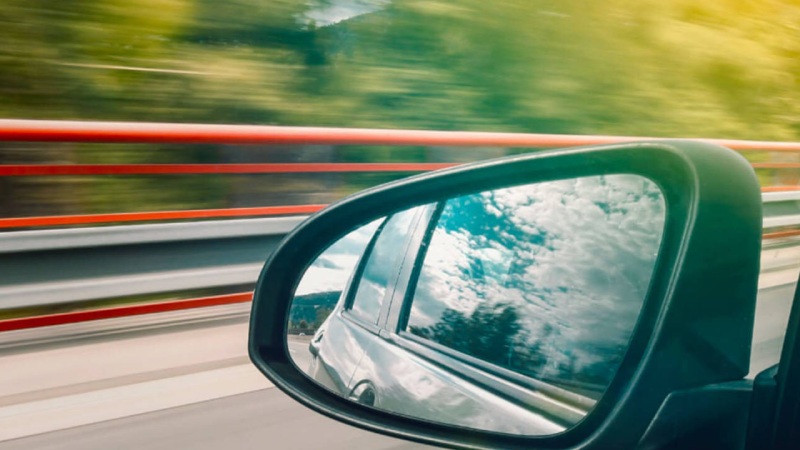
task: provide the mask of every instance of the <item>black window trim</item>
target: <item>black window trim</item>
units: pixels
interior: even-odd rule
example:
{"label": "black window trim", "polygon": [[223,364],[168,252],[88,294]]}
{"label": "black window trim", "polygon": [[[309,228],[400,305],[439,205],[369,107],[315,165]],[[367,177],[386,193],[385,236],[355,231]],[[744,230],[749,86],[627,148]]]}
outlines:
{"label": "black window trim", "polygon": [[391,216],[386,216],[373,234],[367,246],[362,254],[350,279],[343,293],[345,297],[342,307],[339,313],[342,318],[359,326],[374,334],[378,334],[379,328],[377,323],[373,324],[358,315],[351,312],[351,310],[357,288],[362,276],[367,261],[372,252],[378,237],[382,232]]}
{"label": "black window trim", "polygon": [[399,272],[390,304],[385,325],[387,332],[394,333],[398,330],[398,326],[404,323],[406,316],[406,300],[411,281],[415,279],[415,274],[419,272],[418,265],[420,253],[425,252],[429,241],[429,236],[441,213],[444,202],[429,203],[421,210],[419,220],[415,227],[415,231],[411,234],[404,258],[404,263]]}
{"label": "black window trim", "polygon": [[388,282],[375,324],[352,312],[352,306],[367,263],[377,242],[389,221],[398,214],[404,213],[409,210],[398,211],[386,217],[374,233],[361,256],[351,279],[346,288],[346,297],[340,314],[343,318],[363,328],[372,334],[380,335],[390,315],[390,309],[401,274],[401,269],[408,255],[409,248],[412,241],[411,237],[415,234],[424,211],[424,207],[414,213],[411,221],[410,232],[406,237],[402,247],[404,256],[396,262],[393,272],[393,279]]}

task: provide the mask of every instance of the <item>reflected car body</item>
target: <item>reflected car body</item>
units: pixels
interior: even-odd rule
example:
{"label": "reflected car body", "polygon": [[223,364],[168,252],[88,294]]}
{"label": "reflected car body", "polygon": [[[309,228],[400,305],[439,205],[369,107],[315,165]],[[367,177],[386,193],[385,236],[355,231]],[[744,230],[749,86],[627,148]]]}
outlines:
{"label": "reflected car body", "polygon": [[[605,274],[606,284],[592,280],[593,291],[586,293],[578,288],[586,281],[575,275],[554,283],[551,273],[536,275],[535,257],[546,258],[548,268],[580,263],[574,256],[564,261],[552,247],[565,248],[552,236],[539,239],[554,228],[537,219],[525,219],[516,225],[500,221],[513,213],[475,221],[484,212],[518,203],[520,189],[500,191],[417,207],[386,218],[374,233],[332,312],[315,333],[309,348],[313,358],[307,374],[327,388],[356,401],[399,414],[472,428],[517,434],[555,435],[580,421],[601,396],[623,354],[646,291],[663,227],[663,202],[656,187],[638,183],[646,217],[634,221],[643,237],[638,241],[631,237],[632,230],[613,222],[617,235],[606,233],[603,243],[606,253],[629,246],[645,255],[639,259],[628,253],[599,262],[620,276]],[[576,313],[590,326],[592,347],[586,349],[581,340],[547,324],[546,320]],[[591,228],[581,223],[565,226],[558,221],[561,233],[575,240]],[[600,189],[613,193],[632,181],[626,178],[603,184]],[[571,307],[547,313],[547,302],[564,301],[572,298]],[[611,203],[606,216],[637,210]],[[457,263],[436,258],[449,249],[460,258]],[[533,279],[546,290],[541,292],[520,283]],[[524,204],[530,207],[537,192],[524,192]],[[583,352],[592,355],[596,362],[578,364]],[[445,277],[446,292],[438,292],[427,285],[440,286]],[[564,202],[560,201],[550,211],[565,212]],[[543,199],[554,197],[547,189],[539,189]],[[585,188],[586,180],[566,188]],[[626,261],[626,268],[615,267],[615,261]],[[542,183],[541,188],[554,188],[556,183]],[[629,287],[629,280],[638,280],[637,286]],[[437,324],[425,326],[436,315]],[[597,336],[614,335],[614,339],[601,339]],[[608,285],[608,293],[596,287]],[[615,236],[624,238],[615,246]],[[520,293],[538,292],[532,297]],[[544,218],[541,208],[535,212]]]}

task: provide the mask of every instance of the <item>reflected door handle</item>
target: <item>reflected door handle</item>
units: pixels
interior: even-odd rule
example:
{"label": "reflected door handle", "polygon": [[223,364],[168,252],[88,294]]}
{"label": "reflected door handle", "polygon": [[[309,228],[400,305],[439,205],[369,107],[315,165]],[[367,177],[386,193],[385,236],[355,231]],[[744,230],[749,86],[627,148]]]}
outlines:
{"label": "reflected door handle", "polygon": [[325,334],[321,332],[310,342],[309,347],[309,351],[314,357],[318,356],[319,352],[319,348],[318,344],[322,339],[324,335]]}
{"label": "reflected door handle", "polygon": [[374,389],[371,383],[367,381],[359,384],[352,390],[348,398],[351,400],[370,406],[374,406],[376,399],[376,394]]}

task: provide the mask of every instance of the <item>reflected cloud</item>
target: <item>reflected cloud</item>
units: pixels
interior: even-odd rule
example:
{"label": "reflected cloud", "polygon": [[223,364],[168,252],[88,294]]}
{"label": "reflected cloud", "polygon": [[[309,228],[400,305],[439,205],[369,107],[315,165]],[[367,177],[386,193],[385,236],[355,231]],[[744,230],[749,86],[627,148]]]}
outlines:
{"label": "reflected cloud", "polygon": [[351,232],[321,253],[309,267],[301,278],[300,282],[295,292],[295,296],[302,296],[317,293],[335,291],[341,292],[374,233],[383,219],[378,219]]}
{"label": "reflected cloud", "polygon": [[[492,362],[536,378],[585,382],[601,394],[610,381],[626,348],[648,288],[665,220],[665,200],[656,185],[641,177],[626,174],[549,182],[497,190],[450,200],[445,204],[428,249],[412,305],[408,328],[413,333],[466,352],[478,352],[477,357],[487,360],[501,351],[508,355],[504,363]],[[487,308],[497,315],[512,308],[516,321],[494,330],[481,320]],[[490,349],[485,343],[491,341],[502,345]],[[475,343],[464,342],[477,335]]]}

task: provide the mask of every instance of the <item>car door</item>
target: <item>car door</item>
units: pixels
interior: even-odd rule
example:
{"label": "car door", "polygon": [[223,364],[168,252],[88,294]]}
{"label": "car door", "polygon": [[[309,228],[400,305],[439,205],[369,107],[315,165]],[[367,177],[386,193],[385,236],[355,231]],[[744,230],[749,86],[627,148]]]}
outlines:
{"label": "car door", "polygon": [[385,219],[375,233],[360,260],[336,308],[313,337],[311,344],[311,352],[314,356],[309,371],[312,377],[322,384],[347,396],[353,395],[368,403],[370,392],[362,389],[354,391],[356,385],[370,383],[370,377],[365,377],[357,372],[366,351],[378,337],[380,326],[385,317],[387,301],[392,295],[397,276],[397,270],[401,265],[409,237],[424,206],[399,213]]}

